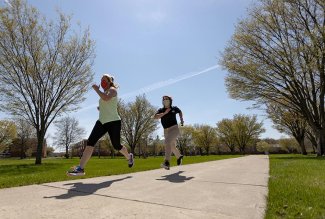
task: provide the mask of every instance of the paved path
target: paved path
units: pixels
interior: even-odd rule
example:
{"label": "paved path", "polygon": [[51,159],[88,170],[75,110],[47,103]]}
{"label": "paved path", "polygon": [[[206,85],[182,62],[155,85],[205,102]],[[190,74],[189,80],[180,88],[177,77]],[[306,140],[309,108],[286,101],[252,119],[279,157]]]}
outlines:
{"label": "paved path", "polygon": [[[104,218],[146,218],[150,219],[165,218],[197,218],[201,219],[214,218],[232,218],[263,219],[266,204],[269,165],[268,156],[260,156],[247,156],[238,158],[174,167],[169,171],[161,169],[129,174],[68,181],[27,186],[0,190],[0,218],[19,218],[24,219],[29,218],[33,219],[44,218],[85,218],[89,219]],[[186,156],[184,162],[186,163]]]}

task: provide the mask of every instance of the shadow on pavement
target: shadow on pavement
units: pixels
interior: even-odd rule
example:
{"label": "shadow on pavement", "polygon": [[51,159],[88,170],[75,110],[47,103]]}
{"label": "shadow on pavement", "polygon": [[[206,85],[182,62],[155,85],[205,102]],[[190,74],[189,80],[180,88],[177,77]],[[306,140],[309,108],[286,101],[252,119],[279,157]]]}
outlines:
{"label": "shadow on pavement", "polygon": [[195,177],[188,177],[179,175],[185,172],[183,171],[179,171],[179,172],[168,175],[163,176],[161,176],[165,178],[160,179],[155,179],[157,180],[161,180],[168,181],[174,183],[183,183],[194,178]]}
{"label": "shadow on pavement", "polygon": [[[71,185],[73,186],[69,189],[66,190],[69,191],[65,194],[60,195],[56,196],[44,197],[45,198],[67,199],[79,196],[85,196],[93,194],[98,190],[105,188],[110,187],[112,183],[113,183],[125,180],[131,178],[132,178],[132,176],[129,176],[119,179],[108,181],[97,184],[85,184],[81,182],[72,183],[64,184],[65,185]],[[50,186],[48,187],[52,187],[54,186]],[[59,187],[54,187],[57,188]]]}

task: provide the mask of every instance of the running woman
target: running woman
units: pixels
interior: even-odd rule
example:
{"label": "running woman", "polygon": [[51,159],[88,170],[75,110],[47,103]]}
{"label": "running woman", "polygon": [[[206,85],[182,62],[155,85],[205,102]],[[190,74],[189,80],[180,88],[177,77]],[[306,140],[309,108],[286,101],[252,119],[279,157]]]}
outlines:
{"label": "running woman", "polygon": [[172,97],[168,96],[163,96],[162,100],[163,106],[163,108],[160,108],[157,112],[154,117],[156,119],[161,119],[161,122],[164,129],[165,145],[165,159],[163,163],[162,162],[161,167],[166,169],[167,170],[171,169],[170,168],[170,164],[171,152],[172,154],[173,152],[177,159],[177,165],[181,165],[182,163],[183,155],[181,155],[179,151],[176,147],[176,142],[177,138],[180,133],[176,117],[176,114],[180,114],[179,115],[181,122],[182,127],[184,123],[182,111],[177,107],[176,106],[172,106]]}
{"label": "running woman", "polygon": [[101,91],[99,86],[95,84],[91,86],[100,97],[98,111],[99,109],[99,119],[95,124],[91,133],[88,139],[87,145],[80,160],[80,164],[67,172],[67,175],[72,176],[81,176],[86,174],[84,169],[92,154],[94,149],[94,146],[97,142],[105,133],[109,134],[113,147],[125,156],[128,161],[128,166],[131,167],[134,165],[134,157],[132,153],[128,153],[127,148],[120,143],[121,134],[121,119],[118,113],[117,108],[118,99],[117,96],[117,86],[114,82],[114,78],[108,74],[104,74],[101,79],[101,87],[103,88],[103,92]]}

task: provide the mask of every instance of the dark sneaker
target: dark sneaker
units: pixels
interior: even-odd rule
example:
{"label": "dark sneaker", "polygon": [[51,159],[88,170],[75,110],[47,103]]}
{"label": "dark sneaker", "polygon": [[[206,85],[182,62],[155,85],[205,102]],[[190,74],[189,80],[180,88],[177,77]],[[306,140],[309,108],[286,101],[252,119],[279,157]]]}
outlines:
{"label": "dark sneaker", "polygon": [[130,155],[130,159],[128,161],[128,167],[130,168],[134,166],[134,156],[131,152],[129,155]]}
{"label": "dark sneaker", "polygon": [[170,169],[170,165],[169,161],[163,161],[165,162],[160,165],[160,166],[165,169],[168,170]]}
{"label": "dark sneaker", "polygon": [[80,169],[82,168],[79,166],[75,166],[77,167],[73,167],[71,170],[67,171],[67,175],[70,176],[84,176],[85,174],[84,169]]}
{"label": "dark sneaker", "polygon": [[178,166],[182,165],[183,155],[181,155],[177,160],[177,164]]}

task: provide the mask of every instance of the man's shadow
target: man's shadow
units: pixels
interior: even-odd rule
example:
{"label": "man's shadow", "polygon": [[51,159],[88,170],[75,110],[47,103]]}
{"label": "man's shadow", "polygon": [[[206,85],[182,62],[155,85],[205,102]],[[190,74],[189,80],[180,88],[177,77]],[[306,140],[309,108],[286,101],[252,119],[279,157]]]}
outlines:
{"label": "man's shadow", "polygon": [[179,175],[181,174],[185,171],[179,171],[179,172],[168,175],[163,176],[161,176],[165,178],[161,179],[155,179],[158,180],[163,180],[168,181],[174,183],[184,183],[184,182],[192,179],[195,177],[188,177]]}
{"label": "man's shadow", "polygon": [[119,179],[108,181],[97,184],[83,184],[82,182],[63,184],[66,185],[73,185],[68,191],[66,194],[64,194],[57,196],[49,196],[51,197],[46,196],[43,198],[49,198],[64,199],[68,199],[74,197],[81,196],[85,196],[89,195],[94,194],[97,190],[109,187],[112,183],[122,181],[127,179],[132,178],[132,176],[129,176]]}

